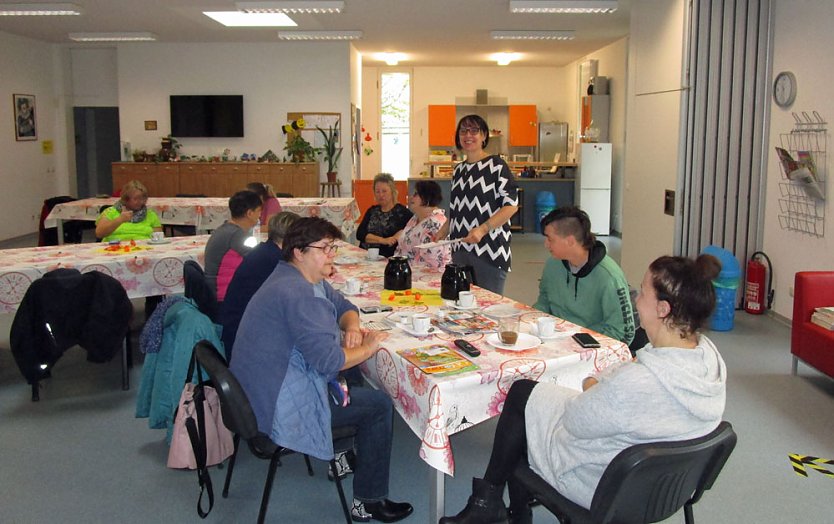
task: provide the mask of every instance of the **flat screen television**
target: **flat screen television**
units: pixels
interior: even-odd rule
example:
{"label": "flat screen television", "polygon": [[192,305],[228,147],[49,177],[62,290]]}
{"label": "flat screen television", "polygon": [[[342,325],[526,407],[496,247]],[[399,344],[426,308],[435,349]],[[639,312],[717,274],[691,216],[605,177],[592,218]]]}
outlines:
{"label": "flat screen television", "polygon": [[170,95],[171,135],[175,137],[243,137],[243,95]]}

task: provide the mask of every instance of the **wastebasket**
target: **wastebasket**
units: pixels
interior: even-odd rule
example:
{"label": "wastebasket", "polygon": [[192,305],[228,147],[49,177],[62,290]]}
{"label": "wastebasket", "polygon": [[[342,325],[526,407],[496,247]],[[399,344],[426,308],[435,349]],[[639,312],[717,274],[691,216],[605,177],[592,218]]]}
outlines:
{"label": "wastebasket", "polygon": [[539,191],[536,196],[536,233],[542,233],[541,224],[541,220],[556,207],[556,199],[554,194],[549,191]]}
{"label": "wastebasket", "polygon": [[710,245],[705,248],[702,253],[714,256],[720,261],[722,268],[719,274],[713,282],[716,298],[716,308],[710,320],[710,328],[717,331],[728,331],[733,329],[737,292],[740,282],[741,270],[739,262],[731,252],[718,246]]}

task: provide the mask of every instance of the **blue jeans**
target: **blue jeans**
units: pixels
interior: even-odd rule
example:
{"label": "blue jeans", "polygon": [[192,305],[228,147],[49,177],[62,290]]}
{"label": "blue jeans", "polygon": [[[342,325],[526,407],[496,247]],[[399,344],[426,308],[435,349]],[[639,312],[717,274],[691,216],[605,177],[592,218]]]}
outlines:
{"label": "blue jeans", "polygon": [[393,429],[392,425],[393,407],[391,399],[384,392],[364,387],[351,387],[350,392],[350,404],[344,408],[331,405],[331,420],[333,426],[353,426],[357,428],[357,435],[355,439],[356,455],[356,464],[353,482],[354,498],[365,503],[381,501],[388,497],[389,471]]}

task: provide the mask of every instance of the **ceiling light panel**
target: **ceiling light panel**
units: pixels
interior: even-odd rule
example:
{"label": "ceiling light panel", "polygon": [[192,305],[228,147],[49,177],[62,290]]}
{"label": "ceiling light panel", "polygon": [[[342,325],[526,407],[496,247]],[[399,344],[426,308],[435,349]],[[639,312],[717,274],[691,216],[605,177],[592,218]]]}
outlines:
{"label": "ceiling light panel", "polygon": [[605,13],[614,13],[617,9],[617,0],[510,0],[510,11],[514,13],[592,13],[596,14]]}
{"label": "ceiling light panel", "polygon": [[70,40],[81,42],[128,42],[151,41],[156,41],[158,36],[153,33],[147,32],[126,32],[104,33],[89,32],[85,33],[69,33]]}
{"label": "ceiling light panel", "polygon": [[76,15],[81,15],[82,11],[80,7],[71,3],[40,3],[36,4],[24,3],[16,3],[12,4],[0,4],[0,16],[36,16],[53,15],[57,16]]}
{"label": "ceiling light panel", "polygon": [[491,32],[491,38],[497,40],[561,40],[563,41],[575,39],[575,32],[571,30],[533,31],[496,30]]}
{"label": "ceiling light panel", "polygon": [[242,2],[236,2],[237,9],[248,13],[291,13],[314,14],[326,14],[341,13],[344,9],[344,1],[340,0],[286,0],[282,1]]}
{"label": "ceiling light panel", "polygon": [[278,38],[282,40],[318,40],[322,41],[331,40],[354,40],[361,39],[363,35],[363,31],[278,31]]}
{"label": "ceiling light panel", "polygon": [[209,17],[227,27],[296,27],[297,23],[284,13],[249,13],[238,11],[221,11],[217,12],[203,12],[203,14]]}

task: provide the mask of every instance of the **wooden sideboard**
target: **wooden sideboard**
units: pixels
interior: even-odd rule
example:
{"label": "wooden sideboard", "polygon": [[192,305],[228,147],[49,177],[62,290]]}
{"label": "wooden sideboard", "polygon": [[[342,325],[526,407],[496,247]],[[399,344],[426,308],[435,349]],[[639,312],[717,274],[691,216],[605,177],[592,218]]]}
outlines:
{"label": "wooden sideboard", "polygon": [[178,194],[200,194],[210,197],[227,197],[240,190],[245,189],[248,182],[259,182],[270,184],[277,193],[288,193],[296,197],[317,197],[319,188],[319,163],[266,163],[244,162],[173,162],[161,163],[113,162],[112,167],[113,189],[117,191],[127,182],[135,179],[140,181],[147,187],[150,196],[159,197],[174,197]]}

